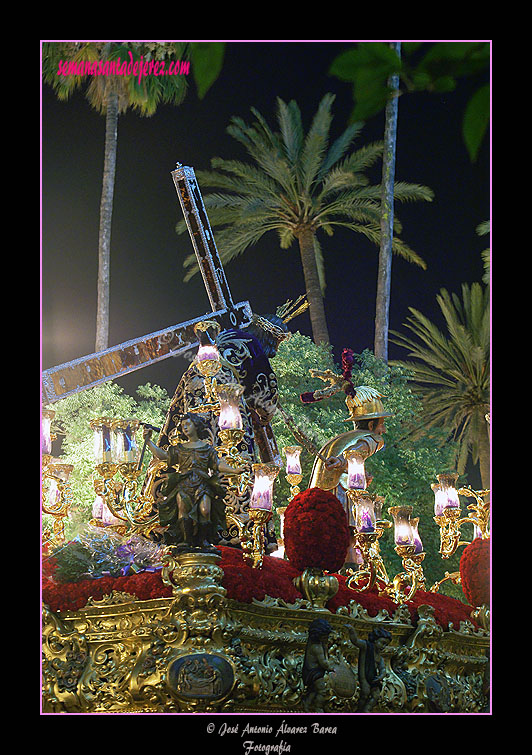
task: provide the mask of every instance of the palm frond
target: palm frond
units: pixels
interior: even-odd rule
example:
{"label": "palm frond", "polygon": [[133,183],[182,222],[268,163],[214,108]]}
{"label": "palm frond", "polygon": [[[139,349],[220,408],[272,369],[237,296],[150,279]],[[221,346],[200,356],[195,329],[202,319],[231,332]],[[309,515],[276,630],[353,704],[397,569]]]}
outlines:
{"label": "palm frond", "polygon": [[342,158],[352,143],[357,137],[364,126],[364,122],[355,122],[348,127],[333,143],[330,147],[320,169],[317,177],[318,181],[322,180],[329,172],[334,165]]}
{"label": "palm frond", "polygon": [[368,179],[365,175],[351,171],[347,171],[340,167],[330,170],[323,180],[321,186],[321,190],[316,198],[316,202],[320,203],[326,199],[331,195],[347,189],[354,190],[368,185]]}
{"label": "palm frond", "polygon": [[247,151],[257,164],[260,169],[277,184],[277,192],[281,189],[288,195],[293,202],[299,202],[299,195],[294,184],[294,173],[285,158],[283,157],[281,147],[277,141],[273,141],[268,137],[263,137],[263,129],[256,130],[252,129],[249,132],[251,137],[247,147]]}
{"label": "palm frond", "polygon": [[305,194],[310,194],[312,186],[317,179],[328,145],[330,125],[332,120],[331,108],[335,97],[329,93],[322,98],[305,139],[300,162],[298,167],[301,178],[302,189]]}
{"label": "palm frond", "polygon": [[379,225],[380,221],[380,206],[374,201],[370,199],[365,199],[348,193],[337,196],[331,201],[321,207],[314,215],[314,222],[321,225],[323,222],[334,223],[343,217],[360,222],[367,222]]}
{"label": "palm frond", "polygon": [[392,252],[410,263],[418,266],[425,270],[427,269],[427,265],[420,255],[415,252],[405,241],[395,236],[392,238]]}
{"label": "palm frond", "polygon": [[423,185],[404,182],[394,182],[394,200],[403,202],[416,201],[426,201],[431,202],[434,198],[434,193],[432,189]]}
{"label": "palm frond", "polygon": [[295,241],[295,236],[291,227],[287,227],[281,226],[278,230],[279,241],[281,249],[289,249]]}
{"label": "palm frond", "polygon": [[370,168],[382,157],[383,151],[383,143],[380,141],[367,144],[358,149],[349,155],[337,166],[346,171],[351,171],[355,173],[362,173]]}
{"label": "palm frond", "polygon": [[296,102],[292,100],[287,104],[280,97],[277,101],[278,113],[277,118],[279,125],[284,153],[289,165],[295,166],[298,162],[303,142],[303,130],[300,110]]}
{"label": "palm frond", "polygon": [[462,285],[462,299],[442,289],[437,298],[447,329],[445,334],[430,320],[415,309],[410,308],[410,316],[404,326],[411,332],[412,337],[391,330],[391,340],[406,350],[415,361],[392,361],[393,365],[401,366],[409,371],[423,406],[423,428],[443,426],[458,443],[458,471],[463,472],[466,462],[470,455],[475,463],[480,452],[480,439],[485,432],[484,416],[489,406],[489,331],[486,327],[488,308],[488,299],[480,284]]}

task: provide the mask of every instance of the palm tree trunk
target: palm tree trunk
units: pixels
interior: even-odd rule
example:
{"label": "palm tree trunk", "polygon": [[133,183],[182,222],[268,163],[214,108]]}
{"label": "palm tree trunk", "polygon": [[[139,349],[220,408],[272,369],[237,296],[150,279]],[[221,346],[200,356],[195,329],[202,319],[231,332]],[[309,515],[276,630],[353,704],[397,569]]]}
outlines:
{"label": "palm tree trunk", "polygon": [[483,489],[490,489],[490,445],[488,425],[486,421],[485,426],[482,431],[481,429],[479,440],[479,462],[481,481]]}
{"label": "palm tree trunk", "polygon": [[[394,91],[386,104],[382,184],[381,185],[381,228],[377,286],[374,351],[375,356],[387,362],[388,358],[388,339],[391,280],[393,228],[394,216],[394,194],[395,164],[398,98],[399,77],[395,75],[389,78],[389,85]],[[401,42],[397,42],[389,44],[400,56]]]}
{"label": "palm tree trunk", "polygon": [[329,337],[316,260],[314,245],[314,231],[310,228],[303,228],[298,236],[299,245],[307,298],[312,328],[313,339],[316,344],[323,343],[329,343]]}
{"label": "palm tree trunk", "polygon": [[118,110],[118,98],[117,94],[110,92],[107,97],[104,166],[100,210],[99,245],[99,256],[97,298],[97,314],[95,351],[101,351],[107,348],[109,344],[109,302],[110,280],[110,252],[111,226],[116,166]]}

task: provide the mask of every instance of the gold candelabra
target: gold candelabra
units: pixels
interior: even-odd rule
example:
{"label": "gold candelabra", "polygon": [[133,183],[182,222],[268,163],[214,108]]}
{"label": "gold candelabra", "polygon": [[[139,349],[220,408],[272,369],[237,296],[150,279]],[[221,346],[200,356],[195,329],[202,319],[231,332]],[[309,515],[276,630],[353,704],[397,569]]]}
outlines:
{"label": "gold candelabra", "polygon": [[[449,559],[461,545],[469,545],[471,541],[461,540],[461,527],[465,524],[470,524],[482,539],[488,539],[490,535],[490,503],[485,499],[491,491],[487,490],[474,491],[470,486],[456,489],[457,473],[437,475],[438,483],[430,485],[435,495],[434,520],[440,528],[440,547],[439,552],[443,559]],[[470,513],[463,517],[459,499],[459,495],[475,498],[475,502],[467,506]]]}
{"label": "gold candelabra", "polygon": [[[97,526],[107,526],[123,535],[130,529],[138,533],[148,534],[158,523],[158,516],[152,513],[154,498],[150,491],[143,495],[140,479],[143,473],[137,458],[138,452],[134,436],[140,424],[136,419],[118,419],[101,417],[90,421],[90,426],[95,434],[95,451],[97,462],[95,470],[99,477],[93,481],[95,493],[101,498],[117,522],[109,525],[104,525],[99,519],[92,519],[90,523]],[[151,491],[150,481],[146,480],[145,490]],[[154,476],[157,470],[151,469],[150,476]]]}
{"label": "gold candelabra", "polygon": [[[443,559],[447,559],[454,555],[460,546],[469,545],[471,541],[461,539],[461,527],[465,524],[473,525],[473,533],[483,539],[488,539],[490,535],[490,503],[486,499],[490,492],[489,489],[476,491],[469,486],[456,488],[458,473],[445,473],[437,476],[438,482],[430,485],[435,495],[434,519],[440,530],[440,544],[439,553]],[[442,584],[449,580],[456,584],[461,584],[461,576],[459,571],[450,572],[446,571],[444,577],[430,587],[430,592],[437,592]],[[467,508],[470,513],[466,516],[462,516],[459,495],[474,499],[474,503],[470,504]]]}
{"label": "gold candelabra", "polygon": [[65,542],[65,522],[67,518],[73,501],[72,490],[68,479],[74,465],[61,463],[48,454],[42,454],[42,512],[53,517],[52,530],[43,532],[43,545],[54,547],[61,545]]}
{"label": "gold candelabra", "polygon": [[302,474],[290,473],[284,476],[290,486],[290,500],[292,500],[295,496],[301,492],[299,485],[302,480]]}
{"label": "gold candelabra", "polygon": [[218,348],[206,334],[209,329],[219,332],[220,328],[219,324],[215,321],[206,320],[198,323],[194,326],[194,331],[200,341],[200,346],[194,361],[195,366],[204,379],[204,389],[205,395],[203,403],[197,406],[189,407],[189,411],[195,413],[219,412],[220,408],[220,402],[217,393],[217,381],[215,376],[221,369],[221,363]]}
{"label": "gold candelabra", "polygon": [[65,539],[65,524],[73,499],[69,478],[73,465],[63,463],[52,456],[52,443],[58,435],[51,428],[52,422],[55,416],[55,411],[50,409],[43,409],[41,419],[41,443],[42,459],[41,474],[42,512],[53,517],[52,530],[44,530],[42,545],[48,545],[55,547],[64,543]]}
{"label": "gold candelabra", "polygon": [[239,495],[243,494],[253,481],[253,477],[249,465],[251,461],[249,454],[240,450],[240,446],[245,436],[239,404],[242,398],[244,387],[237,383],[217,384],[215,388],[217,398],[219,415],[218,424],[218,441],[217,450],[219,457],[224,457],[230,466],[238,468],[247,467],[244,472],[234,475],[228,475],[228,488],[234,491]]}
{"label": "gold candelabra", "polygon": [[395,551],[401,558],[403,571],[398,574],[390,581],[385,586],[380,594],[388,597],[398,604],[411,601],[417,591],[425,589],[425,578],[422,566],[425,554],[418,532],[419,518],[411,518],[413,506],[392,506],[388,510],[394,519],[395,531]]}
{"label": "gold candelabra", "polygon": [[300,489],[299,485],[303,478],[301,466],[299,457],[302,450],[302,446],[296,445],[294,446],[288,446],[283,448],[286,458],[286,473],[285,478],[290,486],[290,496],[289,500],[292,500],[296,495],[300,493]]}
{"label": "gold candelabra", "polygon": [[[347,569],[347,586],[360,592],[371,590],[378,583],[381,595],[389,597],[396,603],[410,602],[418,590],[426,589],[423,565],[425,555],[418,531],[419,518],[412,518],[412,506],[396,506],[388,508],[395,522],[395,552],[401,557],[402,571],[390,579],[380,553],[379,541],[385,530],[392,526],[391,522],[374,515],[373,508],[379,497],[363,489],[348,488],[347,493],[352,519],[356,524],[352,531],[352,545],[358,550],[362,562],[358,570]],[[490,508],[487,499],[490,490],[474,490],[470,487],[456,488],[457,474],[438,474],[438,483],[431,486],[435,494],[435,511],[434,520],[440,528],[440,555],[445,559],[450,558],[461,545],[467,545],[470,541],[461,540],[461,527],[465,524],[472,525],[477,536],[486,539],[490,536],[489,520]],[[455,584],[461,584],[460,572],[447,573],[429,589],[435,593],[445,581],[450,580]],[[468,507],[469,514],[463,517],[459,499],[460,495],[475,499]],[[363,469],[360,465],[352,479],[359,485],[366,481]],[[356,454],[352,454],[352,461],[355,462]]]}
{"label": "gold candelabra", "polygon": [[278,465],[271,463],[256,463],[252,465],[254,476],[254,483],[249,506],[249,520],[245,525],[241,522],[237,523],[243,550],[244,560],[250,562],[253,568],[261,568],[265,552],[265,545],[264,526],[272,519],[273,509],[273,486],[280,469]]}
{"label": "gold candelabra", "polygon": [[249,562],[253,568],[261,568],[262,566],[265,553],[265,542],[264,527],[269,522],[272,517],[272,510],[249,509],[249,523],[246,529],[242,534],[241,544],[242,544],[244,560]]}
{"label": "gold candelabra", "polygon": [[[248,454],[244,454],[239,450],[239,446],[244,436],[244,430],[237,428],[227,428],[218,430],[218,436],[219,442],[217,446],[217,451],[219,456],[224,458],[231,466],[238,467],[249,465],[250,461]],[[233,475],[226,475],[228,480],[227,487],[239,495],[243,494],[252,482],[253,478],[248,468],[244,472]]]}
{"label": "gold candelabra", "polygon": [[412,544],[405,544],[403,545],[396,545],[395,550],[402,560],[402,566],[404,571],[396,575],[390,583],[386,585],[384,589],[380,594],[388,597],[392,599],[394,603],[399,604],[411,601],[418,589],[423,590],[425,587],[425,579],[422,567],[422,562],[425,556],[424,552],[416,553],[416,546]]}
{"label": "gold candelabra", "polygon": [[356,523],[353,534],[353,544],[361,553],[362,563],[357,572],[351,574],[346,582],[348,587],[359,592],[369,591],[378,583],[380,595],[389,597],[394,603],[401,604],[412,600],[417,590],[424,589],[425,581],[422,565],[425,555],[417,530],[419,518],[411,518],[412,506],[389,507],[389,512],[393,515],[395,526],[395,551],[401,557],[403,571],[390,579],[380,552],[379,541],[385,531],[392,526],[391,521],[375,516],[375,503],[382,507],[383,497],[369,493],[366,489],[348,489],[347,494],[352,512],[352,519]]}
{"label": "gold candelabra", "polygon": [[[352,546],[358,550],[362,559],[362,563],[358,571],[354,572],[350,569],[346,572],[351,575],[347,581],[347,586],[360,592],[370,591],[378,580],[387,583],[389,580],[385,565],[380,552],[379,541],[386,530],[391,526],[391,522],[380,517],[380,509],[384,500],[381,496],[370,493],[364,489],[347,489],[347,495],[352,514],[352,519],[357,524],[352,530]],[[377,504],[379,509],[379,515],[377,515]],[[362,518],[365,511],[366,517]]]}

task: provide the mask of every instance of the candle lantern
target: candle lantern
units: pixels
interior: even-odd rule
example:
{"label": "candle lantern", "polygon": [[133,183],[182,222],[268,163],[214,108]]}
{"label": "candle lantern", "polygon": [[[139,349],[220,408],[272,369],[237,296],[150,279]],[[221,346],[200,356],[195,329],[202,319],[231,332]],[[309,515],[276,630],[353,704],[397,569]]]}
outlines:
{"label": "candle lantern", "polygon": [[216,394],[217,382],[215,376],[221,369],[221,364],[219,351],[212,337],[208,331],[217,334],[220,330],[220,325],[215,321],[206,321],[197,322],[194,328],[194,332],[198,338],[199,342],[199,348],[193,363],[204,379],[204,387],[205,395],[203,403],[197,406],[189,407],[189,411],[203,413],[211,411],[219,412],[220,408],[220,403]]}
{"label": "candle lantern", "polygon": [[118,464],[131,464],[136,465],[138,458],[138,449],[135,434],[139,426],[139,421],[135,419],[117,419],[112,422],[112,429],[113,433],[112,446],[114,445],[114,458]]}
{"label": "candle lantern", "polygon": [[221,430],[233,429],[242,430],[243,426],[242,417],[239,405],[245,388],[237,383],[227,383],[225,384],[217,385],[216,390],[220,404],[220,412],[218,421],[218,425]]}
{"label": "candle lantern", "polygon": [[377,563],[380,558],[377,541],[380,536],[381,532],[377,530],[374,503],[374,496],[359,489],[348,489],[347,493],[350,504],[355,525],[352,537],[352,544],[356,554],[355,561],[358,565],[358,570],[347,581],[347,586],[362,592],[373,589],[377,575]]}
{"label": "candle lantern", "polygon": [[348,464],[347,479],[347,487],[350,489],[361,490],[365,490],[367,484],[364,466],[364,460],[358,451],[351,450],[343,452]]}
{"label": "candle lantern", "polygon": [[435,516],[441,516],[446,508],[460,508],[458,492],[455,487],[458,475],[454,474],[441,474],[437,476],[438,484],[430,485],[435,495],[435,501],[434,512]]}
{"label": "candle lantern", "polygon": [[[224,384],[217,384],[215,388],[219,403],[218,434],[218,443],[217,450],[219,457],[224,456],[229,465],[233,467],[245,467],[250,458],[245,443],[242,444],[245,434],[240,408],[244,387],[237,383],[226,383]],[[252,480],[250,472],[246,470],[240,474],[229,475],[227,484],[229,489],[241,494],[247,489]]]}
{"label": "candle lantern", "polygon": [[252,465],[255,478],[249,506],[249,517],[251,524],[251,531],[243,543],[244,559],[251,562],[252,568],[261,568],[264,556],[265,548],[264,525],[271,519],[273,500],[273,484],[279,472],[280,467],[272,463],[257,463]]}
{"label": "candle lantern", "polygon": [[359,533],[371,533],[375,532],[376,524],[374,501],[372,497],[366,496],[359,496],[356,501],[355,513],[356,515],[356,528]]}
{"label": "candle lantern", "polygon": [[442,515],[447,503],[447,497],[445,492],[439,484],[432,484],[431,487],[433,491],[435,496],[434,511],[434,515],[438,517]]}
{"label": "candle lantern", "polygon": [[286,456],[286,475],[292,474],[299,475],[303,472],[302,471],[300,460],[300,455],[302,450],[302,446],[291,446],[289,447],[284,447],[284,451]]}
{"label": "candle lantern", "polygon": [[41,417],[41,450],[43,454],[51,454],[52,443],[51,424],[52,421],[55,416],[55,411],[48,409],[43,409]]}
{"label": "candle lantern", "polygon": [[115,447],[113,427],[113,418],[100,417],[90,421],[90,426],[94,434],[94,458],[97,465],[106,464],[111,464],[115,462]]}
{"label": "candle lantern", "polygon": [[389,511],[392,515],[394,521],[395,531],[394,536],[396,546],[413,545],[413,534],[410,520],[410,516],[413,510],[412,506],[397,506],[389,508]]}
{"label": "candle lantern", "polygon": [[[196,357],[196,364],[202,375],[211,377],[215,375],[221,368],[219,351],[213,338],[220,332],[220,324],[215,321],[206,320],[198,322],[194,326],[194,332],[199,341],[199,348]],[[209,331],[213,334],[212,336]]]}
{"label": "candle lantern", "polygon": [[286,473],[285,478],[290,486],[290,501],[300,492],[299,484],[302,479],[302,469],[300,461],[300,455],[302,450],[301,446],[296,445],[283,448],[286,459]]}
{"label": "candle lantern", "polygon": [[250,501],[250,509],[272,510],[273,500],[273,485],[279,471],[279,466],[271,463],[256,463],[252,465],[253,472],[255,476],[253,488]]}
{"label": "candle lantern", "polygon": [[213,376],[220,370],[220,357],[218,347],[214,344],[207,344],[199,347],[196,358],[198,368],[203,375]]}

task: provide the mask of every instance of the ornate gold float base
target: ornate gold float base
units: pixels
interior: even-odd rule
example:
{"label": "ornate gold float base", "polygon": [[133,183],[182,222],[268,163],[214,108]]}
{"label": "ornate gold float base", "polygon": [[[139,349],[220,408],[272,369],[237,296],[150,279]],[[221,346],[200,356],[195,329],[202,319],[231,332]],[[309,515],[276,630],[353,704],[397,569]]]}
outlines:
{"label": "ornate gold float base", "polygon": [[228,599],[222,584],[223,573],[216,553],[187,553],[167,558],[163,572],[165,583],[172,585],[173,597],[139,601],[130,595],[114,592],[100,601],[90,600],[84,609],[56,614],[43,607],[43,712],[133,712],[303,712],[302,668],[309,624],[317,618],[326,618],[333,630],[329,637],[328,654],[336,668],[326,675],[325,712],[355,712],[358,705],[358,650],[350,641],[347,625],[353,626],[359,637],[365,640],[375,627],[386,627],[393,638],[382,654],[386,669],[379,699],[372,712],[486,712],[489,635],[466,621],[458,631],[443,631],[435,621],[432,607],[420,606],[415,628],[404,606],[392,616],[383,611],[371,619],[356,602],[327,615],[304,598],[290,605],[277,598],[244,604]]}

